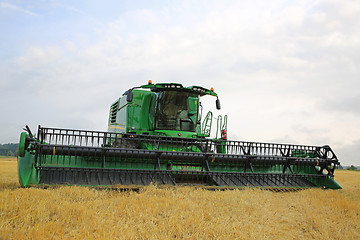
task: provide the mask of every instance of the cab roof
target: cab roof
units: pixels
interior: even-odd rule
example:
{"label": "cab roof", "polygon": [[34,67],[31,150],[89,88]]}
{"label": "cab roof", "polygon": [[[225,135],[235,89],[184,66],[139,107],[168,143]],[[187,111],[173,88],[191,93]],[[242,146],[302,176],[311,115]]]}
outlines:
{"label": "cab roof", "polygon": [[212,88],[210,90],[199,86],[193,86],[185,87],[181,84],[177,83],[161,83],[153,84],[153,83],[149,81],[148,85],[143,85],[138,88],[140,88],[149,89],[154,92],[158,92],[165,91],[169,90],[176,91],[188,92],[197,94],[201,96],[208,95],[217,96],[217,95]]}

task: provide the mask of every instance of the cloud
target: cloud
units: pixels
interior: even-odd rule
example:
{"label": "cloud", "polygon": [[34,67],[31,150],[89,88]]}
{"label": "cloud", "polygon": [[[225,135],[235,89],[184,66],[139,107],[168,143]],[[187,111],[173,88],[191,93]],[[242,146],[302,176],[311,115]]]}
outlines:
{"label": "cloud", "polygon": [[46,68],[50,67],[58,60],[62,57],[62,50],[61,48],[57,46],[49,47],[45,47],[31,46],[23,56],[21,56],[17,59],[17,63],[16,65],[22,70],[31,70],[38,69],[38,70],[43,68],[46,72]]}
{"label": "cloud", "polygon": [[343,96],[336,97],[332,97],[322,101],[319,103],[319,107],[323,109],[329,111],[327,112],[332,113],[336,112],[340,114],[344,114],[359,115],[360,113],[360,109],[359,105],[360,101],[360,94],[358,95],[349,95],[351,94]]}
{"label": "cloud", "polygon": [[20,7],[16,5],[6,2],[0,2],[0,8],[13,10],[19,12],[24,13],[31,16],[37,16],[38,14],[34,13],[36,12],[30,11],[28,10]]}
{"label": "cloud", "polygon": [[356,165],[354,166],[359,166],[360,164],[360,158],[358,155],[358,154],[360,150],[360,139],[356,139],[358,140],[354,140],[351,144],[345,145],[342,147],[338,148],[335,152],[340,161],[341,165],[345,166]]}
{"label": "cloud", "polygon": [[[38,123],[50,126],[105,130],[109,105],[128,88],[146,83],[148,79],[158,82],[180,82],[186,85],[198,85],[206,87],[214,87],[221,97],[223,112],[229,114],[229,135],[241,140],[262,141],[287,141],[295,143],[320,145],[329,144],[334,148],[348,146],[358,138],[359,111],[356,105],[359,101],[359,85],[360,41],[357,4],[334,1],[305,1],[297,2],[229,1],[225,4],[214,1],[194,4],[185,1],[174,5],[163,6],[156,9],[146,8],[132,9],[101,25],[94,25],[91,32],[85,31],[73,36],[65,33],[63,38],[54,43],[42,44],[30,43],[28,49],[1,70],[3,76],[7,76],[6,89],[13,89],[5,95],[14,101],[18,97],[28,108],[22,108],[21,114],[14,114],[18,126],[29,120],[35,127]],[[208,102],[213,107],[213,98]],[[12,106],[21,107],[21,102]],[[345,117],[344,112],[351,113]]]}

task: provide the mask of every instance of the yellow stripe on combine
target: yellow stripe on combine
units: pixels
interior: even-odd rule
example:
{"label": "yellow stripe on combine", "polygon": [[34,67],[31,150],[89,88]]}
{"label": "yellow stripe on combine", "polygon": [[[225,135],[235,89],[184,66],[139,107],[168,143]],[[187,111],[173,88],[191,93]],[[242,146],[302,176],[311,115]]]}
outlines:
{"label": "yellow stripe on combine", "polygon": [[115,126],[111,125],[112,126],[108,126],[109,128],[120,129],[124,130],[127,128],[119,126]]}

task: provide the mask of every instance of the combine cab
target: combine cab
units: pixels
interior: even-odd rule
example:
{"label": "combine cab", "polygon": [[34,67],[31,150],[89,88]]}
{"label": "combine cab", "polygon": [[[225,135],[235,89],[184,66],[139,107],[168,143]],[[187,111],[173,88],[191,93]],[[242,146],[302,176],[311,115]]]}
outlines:
{"label": "combine cab", "polygon": [[196,86],[184,87],[180,84],[154,84],[150,82],[146,85],[131,89],[111,105],[107,132],[39,127],[35,137],[27,126],[25,132],[21,133],[19,148],[19,179],[22,186],[45,184],[112,185],[147,185],[151,183],[171,185],[195,185],[225,187],[244,187],[297,188],[318,187],[336,189],[341,188],[334,179],[334,171],[339,162],[335,154],[329,146],[310,146],[286,144],[234,141],[227,140],[227,117],[217,116],[216,138],[210,138],[213,115],[211,111],[202,119],[202,107],[199,100],[201,96],[210,95],[216,97],[216,107],[220,110],[220,104],[215,91]]}

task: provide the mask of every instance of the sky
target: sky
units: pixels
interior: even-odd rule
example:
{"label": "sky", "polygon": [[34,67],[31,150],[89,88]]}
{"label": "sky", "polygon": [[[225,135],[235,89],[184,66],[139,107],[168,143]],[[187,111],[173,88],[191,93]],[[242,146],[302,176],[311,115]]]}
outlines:
{"label": "sky", "polygon": [[39,0],[0,0],[0,29],[1,33],[0,50],[0,144],[19,141],[19,135],[25,125],[29,125],[34,133],[39,125],[50,127],[97,130],[106,130],[110,105],[128,89],[145,84],[150,78],[154,83],[177,82],[187,86],[196,85],[214,89],[219,95],[222,108],[219,112],[215,108],[215,98],[203,99],[214,115],[228,114],[228,139],[235,140],[288,143],[310,145],[330,145],[343,165],[360,165],[360,1],[327,0],[219,1],[155,0],[151,1]]}

